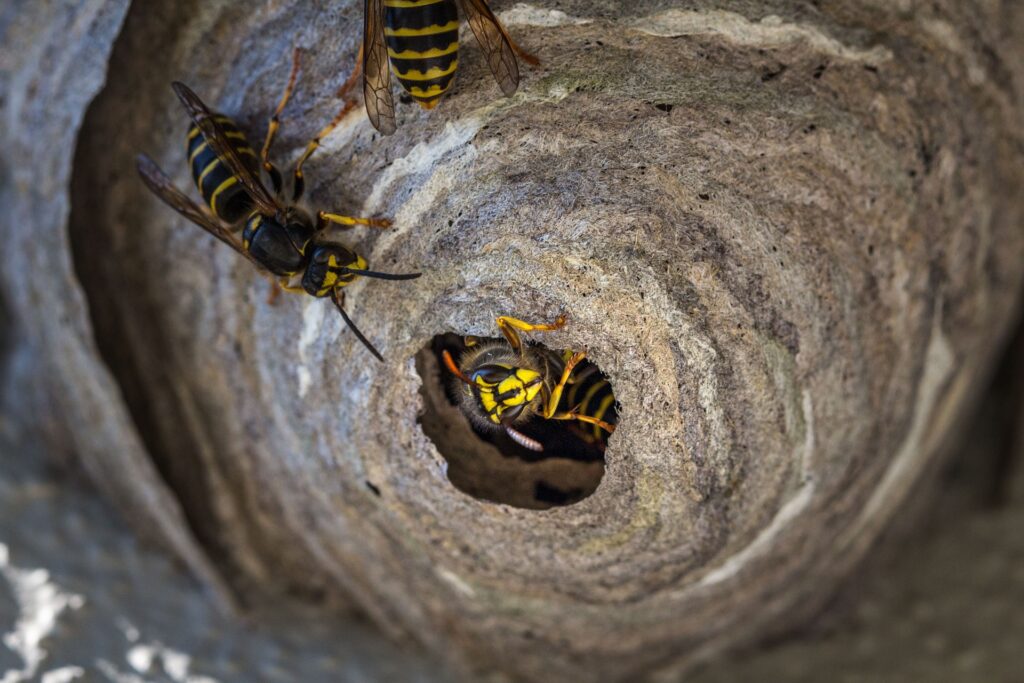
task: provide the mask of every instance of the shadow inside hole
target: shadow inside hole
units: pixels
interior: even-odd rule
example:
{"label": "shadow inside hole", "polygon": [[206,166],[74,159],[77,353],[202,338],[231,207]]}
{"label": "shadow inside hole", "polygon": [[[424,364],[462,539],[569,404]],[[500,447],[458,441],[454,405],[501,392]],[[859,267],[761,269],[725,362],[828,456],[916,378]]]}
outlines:
{"label": "shadow inside hole", "polygon": [[[545,446],[542,452],[533,451],[517,444],[504,431],[483,429],[471,423],[459,406],[458,393],[464,386],[444,367],[441,354],[447,349],[456,360],[466,348],[461,337],[451,333],[436,336],[416,357],[416,366],[422,381],[421,393],[425,407],[419,421],[425,433],[433,442],[447,462],[449,479],[456,488],[477,498],[527,509],[542,509],[573,504],[591,495],[596,489],[604,475],[604,454],[609,435],[591,425],[576,421],[546,420],[537,416],[528,422],[516,425],[516,429]],[[594,371],[580,388],[585,389],[606,377],[594,366]],[[585,360],[574,372],[574,377],[583,377],[590,363]],[[616,408],[613,403],[604,417],[611,423],[615,422]],[[567,390],[560,410],[570,409]],[[479,343],[505,342],[499,339],[480,338]],[[575,400],[579,401],[585,391],[577,391]]]}

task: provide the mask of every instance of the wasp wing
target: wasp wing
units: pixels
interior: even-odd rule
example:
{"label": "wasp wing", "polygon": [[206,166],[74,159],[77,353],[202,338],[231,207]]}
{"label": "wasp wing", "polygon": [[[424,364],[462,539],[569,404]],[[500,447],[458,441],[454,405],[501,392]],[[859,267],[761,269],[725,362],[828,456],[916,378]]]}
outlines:
{"label": "wasp wing", "polygon": [[177,188],[153,160],[145,154],[139,154],[136,158],[136,165],[139,175],[150,190],[170,207],[242,255],[262,271],[263,269],[225,229],[215,218],[204,211]]}
{"label": "wasp wing", "polygon": [[518,87],[519,79],[518,63],[510,40],[501,24],[487,4],[486,0],[460,0],[460,5],[474,34],[485,53],[488,65],[505,96],[512,96]]}
{"label": "wasp wing", "polygon": [[390,64],[385,37],[383,15],[383,5],[381,0],[366,0],[364,10],[364,38],[362,56],[364,102],[368,117],[375,128],[385,135],[393,134],[396,129],[393,98],[391,89]]}
{"label": "wasp wing", "polygon": [[219,159],[226,163],[230,171],[240,182],[252,199],[257,209],[269,217],[284,209],[269,192],[258,178],[240,158],[213,114],[194,92],[181,82],[173,82],[172,87],[192,120],[200,130],[209,145]]}

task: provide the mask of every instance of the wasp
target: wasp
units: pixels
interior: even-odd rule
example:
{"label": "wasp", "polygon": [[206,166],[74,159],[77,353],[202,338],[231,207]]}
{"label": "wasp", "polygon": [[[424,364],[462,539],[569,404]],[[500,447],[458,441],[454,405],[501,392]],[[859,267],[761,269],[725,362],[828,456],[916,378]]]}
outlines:
{"label": "wasp", "polygon": [[[319,211],[314,219],[298,205],[305,188],[303,165],[355,103],[348,100],[338,115],[311,140],[293,167],[290,195],[285,199],[284,177],[270,159],[270,148],[280,125],[280,117],[294,89],[299,67],[299,53],[296,49],[286,89],[269,122],[265,142],[258,157],[237,125],[228,116],[212,112],[190,88],[177,81],[171,85],[192,121],[187,136],[187,152],[193,180],[207,208],[200,207],[175,186],[153,160],[144,154],[137,155],[137,170],[148,188],[169,206],[249,260],[260,272],[270,275],[285,291],[304,292],[315,297],[329,297],[352,332],[379,361],[383,357],[346,314],[344,288],[360,276],[391,280],[408,280],[420,277],[421,273],[393,274],[368,270],[366,260],[345,246],[327,240],[329,227],[347,229],[360,225],[387,229],[391,222],[377,218],[359,218]],[[273,190],[272,194],[260,179],[260,168],[268,175]]]}
{"label": "wasp", "polygon": [[368,117],[375,128],[385,135],[391,135],[396,129],[390,78],[392,70],[400,84],[410,97],[425,109],[434,108],[453,81],[458,64],[459,8],[461,10],[486,55],[488,65],[504,94],[510,96],[515,93],[519,82],[518,56],[531,65],[539,64],[538,59],[518,47],[484,0],[365,0],[363,41],[355,71],[339,92],[344,95],[362,72],[364,102]]}
{"label": "wasp", "polygon": [[593,439],[614,432],[616,419],[615,400],[609,384],[595,366],[585,361],[587,352],[568,349],[559,351],[523,343],[519,332],[550,331],[562,328],[567,321],[562,314],[551,324],[533,324],[505,316],[498,317],[495,322],[505,339],[485,342],[469,337],[465,342],[467,348],[457,363],[446,348],[441,354],[447,370],[463,385],[458,393],[461,409],[477,427],[491,431],[504,430],[515,443],[533,451],[543,451],[543,444],[516,429],[536,416],[549,420],[564,420],[593,425]]}

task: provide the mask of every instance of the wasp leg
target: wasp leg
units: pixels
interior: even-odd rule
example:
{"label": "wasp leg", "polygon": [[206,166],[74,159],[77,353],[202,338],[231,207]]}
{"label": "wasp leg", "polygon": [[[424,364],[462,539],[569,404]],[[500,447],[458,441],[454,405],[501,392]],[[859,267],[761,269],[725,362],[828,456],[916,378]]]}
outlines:
{"label": "wasp leg", "polygon": [[532,54],[527,52],[517,45],[505,27],[501,22],[496,20],[495,24],[508,42],[510,46],[523,61],[534,67],[539,66],[540,60]]}
{"label": "wasp leg", "polygon": [[540,65],[540,60],[534,55],[525,51],[513,41],[510,35],[509,35],[502,25],[502,30],[509,42],[509,44],[519,57],[522,60],[531,66],[536,67]]}
{"label": "wasp leg", "polygon": [[561,420],[574,420],[594,425],[608,432],[609,434],[614,432],[615,426],[597,418],[590,416],[578,413],[575,407],[572,411],[554,414],[548,419]]}
{"label": "wasp leg", "polygon": [[300,285],[291,285],[292,277],[281,277],[269,276],[269,281],[272,288],[268,291],[267,304],[274,306],[281,292],[297,294],[301,294],[305,293],[305,289]]}
{"label": "wasp leg", "polygon": [[523,344],[517,331],[527,332],[532,331],[548,331],[557,330],[563,327],[566,322],[566,318],[564,314],[560,314],[553,323],[547,324],[533,324],[513,318],[505,316],[500,316],[496,319],[496,323],[505,338],[515,351],[521,354],[523,351]]}
{"label": "wasp leg", "polygon": [[360,42],[360,47],[356,59],[355,67],[352,73],[339,89],[336,94],[336,97],[347,99],[350,92],[359,81],[362,74],[362,68],[364,44]]}
{"label": "wasp leg", "polygon": [[270,149],[277,132],[280,127],[280,115],[290,99],[295,86],[300,65],[300,48],[294,48],[291,71],[284,91],[280,100],[270,119],[260,157],[262,166],[271,178],[275,193],[280,193],[282,188],[283,180],[280,172],[269,159]]}
{"label": "wasp leg", "polygon": [[307,160],[319,147],[323,138],[330,134],[350,111],[356,106],[356,102],[353,98],[345,101],[342,108],[330,123],[320,130],[308,144],[305,150],[296,163],[294,168],[293,201],[297,202],[302,196],[304,192],[304,179],[302,167]]}
{"label": "wasp leg", "polygon": [[319,211],[317,218],[317,224],[316,229],[318,232],[324,230],[331,224],[337,225],[342,229],[350,229],[358,225],[363,225],[376,228],[383,229],[389,228],[392,224],[390,220],[381,218],[373,218],[353,217]]}
{"label": "wasp leg", "polygon": [[543,412],[543,416],[547,419],[552,419],[557,413],[557,409],[560,402],[563,391],[570,378],[574,369],[586,356],[586,352],[575,352],[566,364],[559,381],[552,390],[546,401]]}
{"label": "wasp leg", "polygon": [[268,282],[269,286],[266,300],[267,306],[274,306],[276,303],[279,297],[281,289],[276,279],[270,277]]}

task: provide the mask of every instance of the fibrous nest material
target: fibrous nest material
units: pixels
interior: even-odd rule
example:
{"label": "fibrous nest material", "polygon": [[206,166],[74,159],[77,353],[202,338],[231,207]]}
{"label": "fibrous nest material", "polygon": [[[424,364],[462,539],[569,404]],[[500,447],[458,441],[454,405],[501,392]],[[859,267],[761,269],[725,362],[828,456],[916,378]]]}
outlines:
{"label": "fibrous nest material", "polygon": [[[45,405],[57,407],[47,433],[69,446],[98,483],[211,584],[235,594],[293,590],[358,605],[391,634],[412,639],[469,671],[502,671],[519,678],[626,679],[640,672],[669,679],[702,658],[797,624],[822,603],[869,549],[950,433],[986,371],[1019,298],[1024,248],[1019,187],[1022,51],[1012,38],[1023,12],[1012,2],[869,3],[836,9],[795,2],[493,3],[521,44],[542,59],[512,98],[502,98],[467,32],[455,91],[432,113],[399,103],[399,133],[383,140],[355,111],[306,167],[313,205],[353,214],[390,216],[395,228],[342,234],[379,270],[425,272],[415,283],[359,282],[348,295],[351,313],[388,362],[373,362],[326,302],[294,296],[267,306],[265,282],[246,263],[156,202],[133,174],[133,155],[148,151],[185,187],[184,116],[167,84],[181,79],[258,140],[283,84],[293,45],[309,48],[276,152],[292,158],[341,104],[332,95],[348,75],[358,46],[361,3],[92,2],[66,10],[20,4],[6,26],[3,173],[5,295],[15,322],[11,415],[28,420]],[[547,321],[564,311],[571,322],[543,340],[553,348],[586,348],[615,386],[620,419],[597,491],[575,504],[542,511],[496,504],[459,491],[420,421],[423,406],[415,357],[439,333],[492,335],[497,314]]]}

